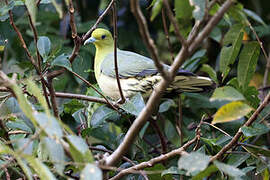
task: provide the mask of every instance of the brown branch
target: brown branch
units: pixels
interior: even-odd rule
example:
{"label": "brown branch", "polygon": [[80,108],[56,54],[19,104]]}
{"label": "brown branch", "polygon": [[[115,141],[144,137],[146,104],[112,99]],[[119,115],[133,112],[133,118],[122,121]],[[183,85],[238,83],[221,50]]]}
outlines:
{"label": "brown branch", "polygon": [[[74,42],[75,40],[75,45],[73,49],[72,53],[69,59],[70,62],[72,63],[74,61],[78,54],[81,46],[85,40],[86,40],[90,37],[92,32],[97,28],[98,24],[102,21],[105,16],[109,11],[111,8],[113,4],[116,0],[111,0],[110,4],[107,7],[100,17],[99,17],[94,25],[89,29],[87,33],[80,38],[79,36],[75,36]],[[54,78],[60,75],[65,72],[66,69],[65,68],[61,68],[63,69],[53,71],[48,74],[47,75],[48,78]],[[71,24],[73,22],[75,21],[71,20]],[[72,24],[71,26],[73,26]]]}
{"label": "brown branch", "polygon": [[169,0],[163,0],[163,3],[166,9],[166,12],[174,28],[174,33],[175,31],[176,36],[182,45],[183,46],[187,46],[187,42],[183,36],[182,36],[180,32],[178,23],[176,19],[173,14],[172,9],[171,11],[170,5],[168,1]]}
{"label": "brown branch", "polygon": [[216,26],[223,16],[225,12],[229,9],[229,7],[233,5],[234,1],[235,0],[227,0],[220,8],[216,14],[215,12],[215,14],[209,21],[202,31],[195,39],[191,45],[189,47],[189,52],[192,53],[196,50],[196,48],[200,45],[204,38],[208,36],[211,32],[213,28],[214,27]]}
{"label": "brown branch", "polygon": [[158,136],[159,137],[162,150],[161,154],[162,153],[163,154],[167,153],[167,142],[165,137],[158,125],[155,119],[151,118],[150,117],[150,121],[149,119],[151,125],[152,125]]}
{"label": "brown branch", "polygon": [[117,0],[111,0],[111,1],[100,17],[98,18],[96,22],[89,30],[82,38],[82,43],[90,37],[92,32],[97,28],[98,24],[102,21],[104,17],[109,11],[112,7],[113,3]]}
{"label": "brown branch", "polygon": [[165,15],[164,8],[162,8],[162,20],[164,32],[165,32],[165,36],[167,40],[168,46],[168,48],[170,52],[172,60],[172,62],[174,58],[173,51],[169,36],[167,25],[166,19]]}
{"label": "brown branch", "polygon": [[48,89],[50,93],[50,97],[53,110],[54,114],[55,117],[59,118],[58,109],[57,105],[56,100],[55,92],[53,84],[53,80],[54,79],[50,78],[48,80]]}
{"label": "brown branch", "polygon": [[[154,111],[156,106],[160,101],[161,96],[171,82],[167,80],[162,79],[158,85],[156,86],[149,99],[146,105],[138,116],[133,123],[126,134],[122,142],[114,152],[113,154],[109,156],[106,160],[106,165],[114,165],[124,153],[126,153],[129,148],[135,139],[137,135],[146,122]],[[180,51],[176,57],[172,66],[169,72],[171,77],[170,80],[174,79],[175,76],[178,70],[181,65],[192,53],[188,53],[190,52],[194,52],[195,50],[208,35],[218,22],[220,21],[224,14],[229,8],[233,4],[234,0],[227,0],[221,7],[216,14],[212,18],[203,30],[201,34],[196,38],[194,42],[192,42],[188,52],[188,49],[183,45]]]}
{"label": "brown branch", "polygon": [[[31,56],[30,51],[29,51],[25,42],[21,33],[17,27],[14,22],[13,15],[11,10],[9,10],[9,15],[10,23],[13,28],[17,34],[19,39],[22,44],[22,46],[24,49],[29,59],[36,70],[38,73],[39,71],[39,69],[35,62],[34,58]],[[5,0],[5,1],[8,6],[8,0]]]}
{"label": "brown branch", "polygon": [[108,104],[107,101],[102,98],[95,97],[91,96],[88,96],[80,94],[65,93],[61,92],[55,92],[55,96],[59,98],[64,98],[73,99],[84,100],[92,102],[107,104]]}
{"label": "brown branch", "polygon": [[134,172],[134,170],[137,171],[145,168],[154,166],[156,164],[166,160],[175,156],[180,155],[191,145],[196,142],[197,138],[196,137],[189,141],[181,147],[170,152],[166,154],[163,154],[150,160],[146,162],[143,162],[139,164],[123,170],[121,171],[115,176],[109,179],[110,180],[117,180],[130,173]]}
{"label": "brown branch", "polygon": [[[41,60],[42,62],[40,54],[38,50],[37,44],[38,40],[38,36],[36,28],[32,20],[31,16],[27,7],[25,6],[27,13],[31,29],[32,29],[34,35],[34,39],[36,48],[36,52],[38,60],[38,67],[39,71],[36,73],[41,74]],[[49,108],[51,108],[51,107],[48,96],[46,88],[47,83],[45,79],[41,76],[41,79],[42,87],[46,101]]]}
{"label": "brown branch", "polygon": [[119,112],[117,108],[105,97],[102,93],[89,82],[78,74],[72,71],[69,71],[85,83],[90,87],[93,89],[100,95],[104,98],[108,105],[118,112]]}
{"label": "brown branch", "polygon": [[160,62],[158,56],[158,51],[155,45],[153,40],[150,35],[148,28],[147,22],[142,12],[141,11],[139,4],[139,1],[135,0],[131,0],[130,2],[131,10],[136,19],[137,23],[139,26],[139,30],[142,37],[143,41],[147,48],[151,56],[154,61],[155,65],[156,66],[158,71],[162,76],[163,78],[168,79],[168,73]]}
{"label": "brown branch", "polygon": [[270,101],[270,93],[268,93],[268,94],[262,103],[256,110],[244,125],[240,127],[238,131],[229,143],[220,150],[216,155],[211,158],[211,162],[220,158],[221,158],[221,156],[234,146],[237,144],[238,140],[242,135],[242,133],[241,128],[247,126],[247,127],[251,125],[256,119],[260,112],[267,106]]}
{"label": "brown branch", "polygon": [[118,88],[120,95],[120,100],[117,102],[121,104],[125,102],[125,97],[124,97],[120,82],[118,69],[117,54],[117,40],[118,36],[117,29],[117,11],[116,2],[113,3],[113,9],[112,7],[113,13],[113,20],[114,36],[114,60],[115,72]]}
{"label": "brown branch", "polygon": [[72,33],[72,37],[74,40],[77,35],[77,30],[75,22],[74,12],[75,10],[74,11],[73,1],[71,0],[69,0],[69,7],[70,21],[70,25]]}
{"label": "brown branch", "polygon": [[183,117],[182,106],[181,93],[179,96],[178,104],[178,108],[179,116],[176,121],[177,121],[176,124],[176,129],[180,138],[180,143],[182,146],[183,140],[183,136],[182,127]]}

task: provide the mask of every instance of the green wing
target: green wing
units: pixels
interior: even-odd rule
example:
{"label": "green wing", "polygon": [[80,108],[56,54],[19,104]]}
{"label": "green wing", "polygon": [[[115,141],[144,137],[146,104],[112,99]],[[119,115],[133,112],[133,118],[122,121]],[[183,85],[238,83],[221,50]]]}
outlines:
{"label": "green wing", "polygon": [[[152,59],[146,57],[132,52],[120,50],[118,50],[117,53],[117,57],[118,67],[119,77],[122,78],[134,77],[143,76],[141,77],[148,75],[157,74],[158,72],[156,68]],[[101,65],[101,72],[106,75],[111,77],[115,77],[114,55],[114,53],[110,53],[110,54],[106,56]]]}

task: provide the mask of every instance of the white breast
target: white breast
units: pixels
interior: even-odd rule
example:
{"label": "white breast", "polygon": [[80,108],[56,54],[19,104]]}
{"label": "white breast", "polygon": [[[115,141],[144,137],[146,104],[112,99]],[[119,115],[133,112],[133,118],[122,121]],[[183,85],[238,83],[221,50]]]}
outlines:
{"label": "white breast", "polygon": [[[134,95],[138,92],[149,94],[157,83],[161,78],[160,76],[151,76],[140,79],[141,80],[134,78],[122,79],[120,80],[121,86],[124,96],[128,98]],[[100,87],[103,92],[106,96],[108,96],[114,100],[116,100],[120,99],[120,95],[116,79],[105,75],[101,73],[98,80],[97,80]]]}

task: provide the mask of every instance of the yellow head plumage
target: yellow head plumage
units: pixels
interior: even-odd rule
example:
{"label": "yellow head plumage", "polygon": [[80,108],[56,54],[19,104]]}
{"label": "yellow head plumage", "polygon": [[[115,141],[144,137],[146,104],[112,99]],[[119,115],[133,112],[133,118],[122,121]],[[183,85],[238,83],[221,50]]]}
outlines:
{"label": "yellow head plumage", "polygon": [[92,33],[91,37],[84,42],[84,44],[93,43],[96,47],[97,49],[101,49],[105,48],[107,49],[108,47],[112,48],[114,44],[113,38],[111,33],[108,30],[100,28],[96,28],[98,29],[95,29]]}

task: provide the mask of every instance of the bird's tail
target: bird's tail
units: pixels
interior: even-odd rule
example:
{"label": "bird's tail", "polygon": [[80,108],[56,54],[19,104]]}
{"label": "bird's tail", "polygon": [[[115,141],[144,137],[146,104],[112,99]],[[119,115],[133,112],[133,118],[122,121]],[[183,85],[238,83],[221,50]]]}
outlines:
{"label": "bird's tail", "polygon": [[179,75],[175,77],[175,79],[171,85],[167,90],[173,92],[171,91],[175,91],[179,93],[182,92],[199,92],[208,91],[215,88],[216,84],[215,85],[214,81],[209,78],[200,76],[193,75],[187,76],[181,75]]}

